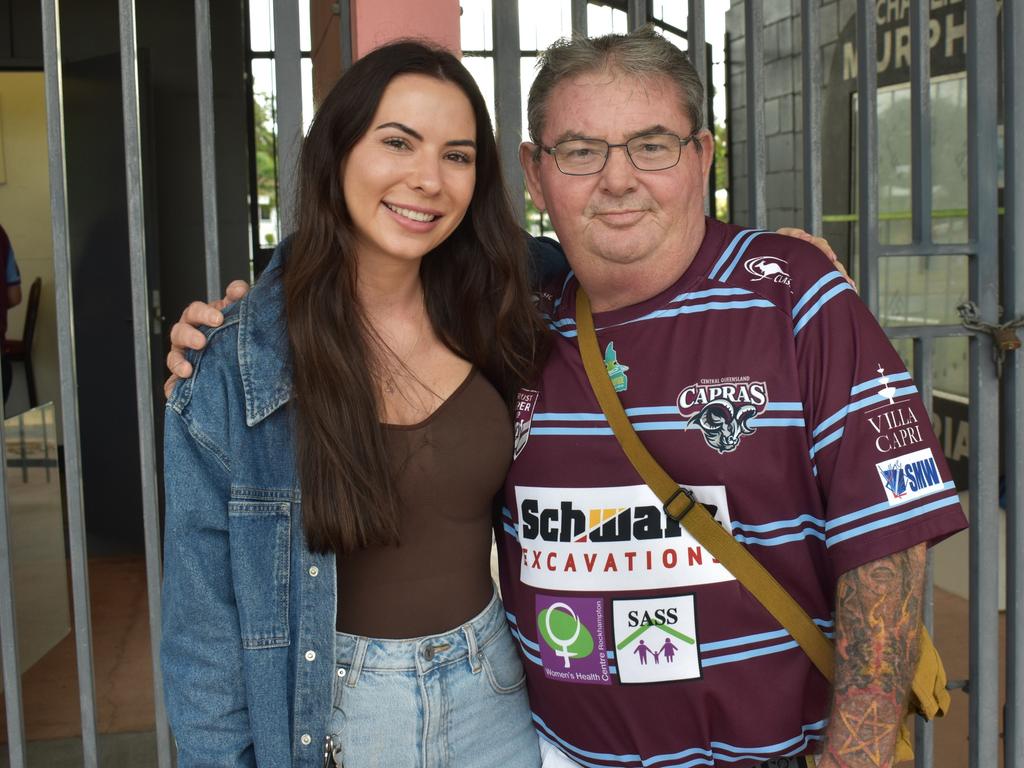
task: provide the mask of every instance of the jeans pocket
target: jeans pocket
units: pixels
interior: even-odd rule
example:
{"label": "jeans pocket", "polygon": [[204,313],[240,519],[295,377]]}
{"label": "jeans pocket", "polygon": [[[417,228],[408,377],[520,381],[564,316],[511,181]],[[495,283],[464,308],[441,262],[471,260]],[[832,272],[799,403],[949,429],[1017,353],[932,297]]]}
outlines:
{"label": "jeans pocket", "polygon": [[492,688],[497,694],[510,694],[522,689],[526,681],[525,671],[521,658],[507,627],[502,627],[481,649],[483,667]]}

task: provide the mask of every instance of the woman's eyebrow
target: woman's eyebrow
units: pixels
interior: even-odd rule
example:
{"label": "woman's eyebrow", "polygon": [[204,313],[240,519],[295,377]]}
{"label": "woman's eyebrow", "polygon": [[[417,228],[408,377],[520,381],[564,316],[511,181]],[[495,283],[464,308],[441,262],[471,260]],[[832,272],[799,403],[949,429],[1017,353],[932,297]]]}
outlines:
{"label": "woman's eyebrow", "polygon": [[[423,136],[417,131],[401,123],[392,121],[383,123],[377,126],[375,130],[387,129],[387,128],[400,130],[419,141],[423,141]],[[452,140],[445,142],[445,146],[466,146],[476,149],[476,142],[471,139],[461,139],[457,140]]]}

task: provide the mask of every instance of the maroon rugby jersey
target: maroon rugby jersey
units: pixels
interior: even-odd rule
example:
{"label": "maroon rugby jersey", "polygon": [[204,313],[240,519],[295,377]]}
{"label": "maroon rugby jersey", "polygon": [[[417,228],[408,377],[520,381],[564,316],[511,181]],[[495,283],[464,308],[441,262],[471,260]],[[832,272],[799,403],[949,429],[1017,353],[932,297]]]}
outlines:
{"label": "maroon rugby jersey", "polygon": [[[715,513],[717,519],[765,565],[831,637],[836,577],[844,571],[921,542],[933,543],[966,526],[955,489],[911,376],[862,301],[820,252],[799,240],[708,221],[706,237],[692,265],[674,286],[642,304],[594,315],[607,370],[639,435],[662,466]],[[578,352],[574,318],[576,281],[570,276],[552,306],[549,322],[557,337],[540,384],[518,394],[515,458],[508,477],[498,543],[503,555],[502,591],[512,628],[525,658],[532,709],[538,732],[575,760],[587,766],[750,766],[774,757],[818,751],[826,723],[830,688],[785,630],[689,535],[669,519],[623,455],[590,389]]]}

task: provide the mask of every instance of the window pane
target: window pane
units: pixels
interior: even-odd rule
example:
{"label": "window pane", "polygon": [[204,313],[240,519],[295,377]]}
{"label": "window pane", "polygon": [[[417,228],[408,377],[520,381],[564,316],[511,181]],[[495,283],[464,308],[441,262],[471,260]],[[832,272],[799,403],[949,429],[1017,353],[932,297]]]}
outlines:
{"label": "window pane", "polygon": [[486,102],[493,126],[495,120],[494,93],[494,79],[493,58],[489,57],[468,56],[462,59],[462,63],[474,78]]}
{"label": "window pane", "polygon": [[968,203],[967,126],[967,91],[965,75],[959,74],[947,77],[933,79],[931,90],[931,107],[933,199],[933,238],[936,242],[947,243],[967,242],[968,238],[966,212]]}
{"label": "window pane", "polygon": [[491,0],[461,0],[461,19],[460,23],[461,33],[461,46],[463,50],[493,50],[492,33],[492,19]]}
{"label": "window pane", "polygon": [[525,50],[543,50],[560,37],[571,37],[571,0],[519,0],[520,49]]}
{"label": "window pane", "polygon": [[273,13],[272,0],[249,0],[250,48],[254,51],[269,51],[273,50],[274,41],[273,36]]}
{"label": "window pane", "polygon": [[315,112],[315,108],[313,96],[313,64],[310,58],[303,57],[300,61],[301,77],[302,103],[302,110],[303,120],[302,127],[303,135],[307,134]]}
{"label": "window pane", "polygon": [[255,59],[251,61],[253,78],[254,142],[257,185],[256,196],[260,211],[258,242],[264,247],[273,247],[279,239],[276,199],[276,158],[275,85],[273,60]]}
{"label": "window pane", "polygon": [[956,324],[960,321],[956,309],[957,305],[967,300],[968,282],[968,260],[966,256],[910,256],[882,258],[879,263],[880,291],[880,322],[884,325]]}
{"label": "window pane", "polygon": [[613,33],[625,34],[628,30],[628,21],[626,13],[609,7],[588,4],[588,36],[598,36]]}
{"label": "window pane", "polygon": [[298,0],[299,21],[300,43],[300,51],[311,51],[310,3],[306,0]]}

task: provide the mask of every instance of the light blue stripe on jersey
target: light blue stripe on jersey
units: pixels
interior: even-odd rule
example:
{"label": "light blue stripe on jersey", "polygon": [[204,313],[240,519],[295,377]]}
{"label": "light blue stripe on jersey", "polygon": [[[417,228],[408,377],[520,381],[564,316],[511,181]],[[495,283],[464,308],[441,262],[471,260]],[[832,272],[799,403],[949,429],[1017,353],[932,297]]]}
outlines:
{"label": "light blue stripe on jersey", "polygon": [[804,306],[821,288],[829,283],[841,278],[840,272],[832,271],[820,278],[806,291],[798,302],[793,307],[791,314],[794,320]]}
{"label": "light blue stripe on jersey", "polygon": [[[815,437],[822,432],[844,417],[850,412],[859,410],[871,405],[883,403],[888,398],[879,394],[875,393],[845,406],[819,424],[812,432],[812,436]],[[917,393],[916,385],[911,385],[906,387],[895,389],[893,397]],[[909,379],[909,373],[904,377]]]}
{"label": "light blue stripe on jersey", "polygon": [[503,527],[505,532],[509,534],[518,540],[518,535],[517,531],[515,527],[507,523],[503,523]]}
{"label": "light blue stripe on jersey", "polygon": [[801,402],[797,401],[798,402],[769,402],[766,406],[765,411],[772,411],[779,410],[786,411],[792,410],[795,411],[803,411],[803,406]]}
{"label": "light blue stripe on jersey", "polygon": [[563,281],[562,288],[558,296],[554,301],[552,307],[552,312],[556,311],[560,305],[569,281],[574,277],[574,271],[570,270]]}
{"label": "light blue stripe on jersey", "polygon": [[809,538],[816,538],[822,541],[826,541],[826,537],[823,532],[813,528],[803,528],[798,532],[764,539],[735,533],[734,538],[740,543],[757,545],[762,546],[778,546]]}
{"label": "light blue stripe on jersey", "polygon": [[748,423],[753,427],[795,426],[801,427],[805,426],[805,422],[803,418],[773,418],[755,417]]}
{"label": "light blue stripe on jersey", "polygon": [[676,296],[669,303],[679,303],[686,301],[718,296],[753,295],[753,291],[737,287],[725,287],[721,288],[714,288],[691,292],[685,292]]}
{"label": "light blue stripe on jersey", "polygon": [[907,504],[930,495],[954,489],[954,483],[950,481],[937,488],[933,489],[922,495],[906,501],[891,504],[887,501],[872,505],[835,518],[826,522],[826,532],[834,531],[835,529],[885,510]]}
{"label": "light blue stripe on jersey", "polygon": [[[851,397],[869,389],[877,388],[881,389],[883,385],[879,381],[879,377],[875,377],[862,383],[858,384],[851,388]],[[907,372],[899,372],[887,377],[889,383],[897,382],[911,379],[911,374]]]}
{"label": "light blue stripe on jersey", "polygon": [[811,523],[820,527],[824,528],[826,524],[826,520],[807,514],[798,516],[799,517],[762,524],[748,524],[737,521],[732,521],[732,528],[754,533],[766,533],[786,528],[790,528],[798,526],[804,523]]}
{"label": "light blue stripe on jersey", "polygon": [[[652,766],[670,760],[693,758],[684,763],[675,763],[659,768],[689,768],[700,765],[713,765],[715,761],[736,762],[740,760],[762,759],[765,755],[776,754],[785,750],[790,755],[802,754],[809,742],[822,739],[820,732],[827,726],[827,720],[803,725],[799,735],[775,744],[758,747],[740,747],[717,741],[710,742],[711,750],[695,747],[672,753],[657,755],[642,759],[636,754],[623,754],[601,753],[585,750],[570,744],[556,734],[538,714],[532,713],[533,719],[540,731],[540,736],[566,752],[573,761],[587,768],[607,768],[606,766],[590,762],[584,758],[601,760],[607,763],[632,763],[643,766]],[[733,754],[722,754],[723,750]]]}
{"label": "light blue stripe on jersey", "polygon": [[[779,630],[706,643],[700,644],[699,649],[701,653],[709,652],[774,640],[790,636],[786,629]],[[834,624],[832,620],[813,619],[814,623],[824,629],[830,629]]]}
{"label": "light blue stripe on jersey", "polygon": [[844,434],[845,427],[844,427],[837,430],[813,445],[809,452],[809,458],[813,460],[817,453],[825,447],[839,439]]}
{"label": "light blue stripe on jersey", "polygon": [[754,239],[766,233],[762,231],[752,234],[744,243],[728,266],[718,279],[723,282],[729,279],[732,273],[737,265],[743,257],[747,249]]}
{"label": "light blue stripe on jersey", "polygon": [[719,272],[729,260],[738,244],[748,236],[760,232],[764,230],[748,229],[744,229],[739,232],[728,245],[711,270],[708,275],[713,280]]}
{"label": "light blue stripe on jersey", "polygon": [[841,542],[876,530],[903,522],[941,508],[959,503],[959,497],[955,494],[947,498],[934,501],[921,507],[916,508],[895,516],[887,517],[841,533],[826,540],[826,547],[830,547]]}
{"label": "light blue stripe on jersey", "polygon": [[704,668],[717,665],[737,662],[782,652],[799,647],[796,641],[791,640],[786,642],[775,645],[737,653],[707,658],[701,657],[701,666]]}
{"label": "light blue stripe on jersey", "polygon": [[803,315],[794,328],[793,335],[796,336],[827,302],[840,293],[853,290],[853,287],[844,281],[842,284],[833,288],[826,293]]}

